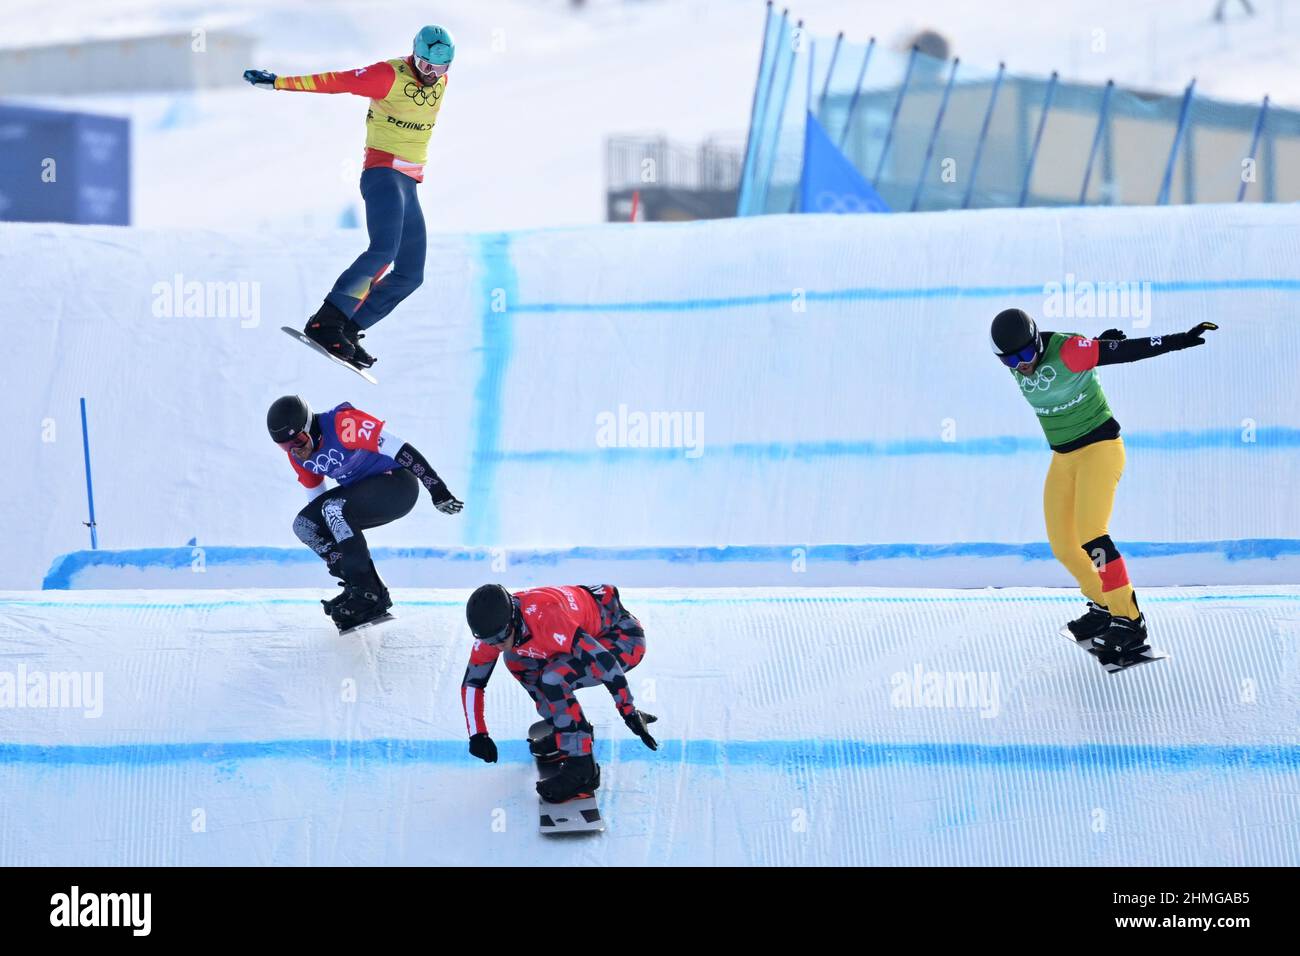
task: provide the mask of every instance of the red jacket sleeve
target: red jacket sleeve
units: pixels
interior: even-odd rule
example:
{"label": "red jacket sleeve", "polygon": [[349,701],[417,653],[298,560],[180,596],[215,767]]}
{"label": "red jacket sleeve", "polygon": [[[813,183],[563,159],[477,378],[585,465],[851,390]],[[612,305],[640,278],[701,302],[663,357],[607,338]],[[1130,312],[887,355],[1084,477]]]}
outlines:
{"label": "red jacket sleeve", "polygon": [[462,684],[461,694],[468,735],[473,736],[480,733],[488,733],[484,712],[484,696],[486,687],[500,654],[500,647],[476,640],[474,644]]}
{"label": "red jacket sleeve", "polygon": [[299,482],[306,488],[314,488],[318,487],[323,483],[324,479],[321,475],[306,471],[292,455],[286,452],[288,458],[296,473]]}
{"label": "red jacket sleeve", "polygon": [[396,73],[392,66],[386,62],[381,61],[369,66],[354,70],[294,76],[279,76],[275,81],[275,89],[282,90],[323,93],[349,93],[370,98],[383,98],[390,92]]}
{"label": "red jacket sleeve", "polygon": [[334,421],[336,434],[343,447],[349,450],[361,449],[378,453],[378,441],[385,422],[358,409],[352,408],[337,412]]}
{"label": "red jacket sleeve", "polygon": [[1071,372],[1080,373],[1094,368],[1098,365],[1099,347],[1097,340],[1075,336],[1068,339],[1062,346],[1060,352],[1063,363]]}

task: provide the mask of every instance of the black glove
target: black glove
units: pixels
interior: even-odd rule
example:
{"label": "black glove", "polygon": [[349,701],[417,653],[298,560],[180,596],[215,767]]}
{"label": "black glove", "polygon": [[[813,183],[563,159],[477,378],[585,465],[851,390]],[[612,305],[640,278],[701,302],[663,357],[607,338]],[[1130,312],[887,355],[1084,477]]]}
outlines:
{"label": "black glove", "polygon": [[1186,333],[1184,333],[1186,340],[1184,347],[1190,347],[1205,344],[1203,337],[1204,332],[1209,331],[1217,330],[1218,326],[1214,323],[1210,322],[1201,322]]}
{"label": "black glove", "polygon": [[1108,329],[1096,337],[1099,340],[1116,340],[1121,341],[1127,338],[1126,334],[1122,331],[1118,329]]}
{"label": "black glove", "polygon": [[647,724],[655,722],[657,718],[653,715],[634,710],[631,714],[624,716],[625,725],[651,750],[658,750],[658,743],[649,732],[647,728]]}
{"label": "black glove", "polygon": [[275,90],[274,84],[277,78],[276,74],[267,71],[250,69],[244,71],[243,78],[256,88],[266,90]]}
{"label": "black glove", "polygon": [[441,496],[436,492],[431,492],[434,505],[441,513],[448,514],[457,514],[463,509],[463,503],[452,495],[443,485],[441,491]]}
{"label": "black glove", "polygon": [[488,763],[495,763],[498,759],[498,752],[495,743],[487,733],[479,733],[469,737],[469,748],[471,755]]}

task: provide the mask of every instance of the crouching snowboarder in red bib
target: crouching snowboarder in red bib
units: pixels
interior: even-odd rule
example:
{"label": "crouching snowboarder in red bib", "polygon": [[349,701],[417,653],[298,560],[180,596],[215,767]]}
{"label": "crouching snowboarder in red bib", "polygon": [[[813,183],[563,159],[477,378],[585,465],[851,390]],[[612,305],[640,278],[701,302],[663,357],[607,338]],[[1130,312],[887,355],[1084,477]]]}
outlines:
{"label": "crouching snowboarder in red bib", "polygon": [[507,668],[533,698],[538,714],[555,728],[553,734],[529,746],[536,757],[563,761],[558,774],[537,784],[539,795],[554,804],[592,794],[599,785],[599,768],[592,753],[592,730],[573,692],[603,682],[627,726],[653,751],[659,746],[646,727],[657,718],[636,709],[625,675],[645,656],[645,634],[639,621],[622,606],[617,588],[611,585],[543,587],[512,593],[500,585],[489,584],[475,590],[467,603],[467,620],[475,641],[461,690],[471,754],[487,762],[497,761],[497,750],[484,721],[483,694],[498,658],[504,656]]}

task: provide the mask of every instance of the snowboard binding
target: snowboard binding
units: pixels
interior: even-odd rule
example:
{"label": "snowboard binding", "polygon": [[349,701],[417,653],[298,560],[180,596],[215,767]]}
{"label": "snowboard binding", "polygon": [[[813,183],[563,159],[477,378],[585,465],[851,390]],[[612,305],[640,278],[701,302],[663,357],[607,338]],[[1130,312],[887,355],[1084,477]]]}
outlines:
{"label": "snowboard binding", "polygon": [[359,629],[393,619],[389,612],[392,606],[391,598],[371,561],[366,570],[353,581],[343,583],[344,593],[329,601],[321,602],[342,635]]}
{"label": "snowboard binding", "polygon": [[537,791],[539,795],[539,829],[546,834],[596,833],[604,831],[604,822],[594,794],[600,784],[600,768],[591,754],[568,758],[559,748],[554,726],[546,720],[533,723],[528,732],[529,749],[535,758],[538,775]]}

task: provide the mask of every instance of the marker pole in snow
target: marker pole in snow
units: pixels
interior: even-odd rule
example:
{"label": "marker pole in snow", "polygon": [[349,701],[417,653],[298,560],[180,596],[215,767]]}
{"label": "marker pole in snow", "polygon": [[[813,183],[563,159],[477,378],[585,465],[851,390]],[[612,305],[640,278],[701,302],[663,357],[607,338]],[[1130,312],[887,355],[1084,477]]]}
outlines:
{"label": "marker pole in snow", "polygon": [[98,545],[93,496],[93,489],[88,434],[86,407],[86,401],[83,396],[80,400],[80,408],[87,493],[88,501],[89,521],[84,523],[90,528],[91,544],[92,550],[97,550]]}

